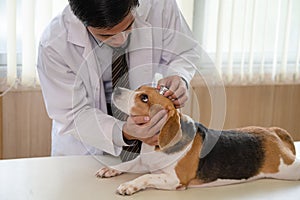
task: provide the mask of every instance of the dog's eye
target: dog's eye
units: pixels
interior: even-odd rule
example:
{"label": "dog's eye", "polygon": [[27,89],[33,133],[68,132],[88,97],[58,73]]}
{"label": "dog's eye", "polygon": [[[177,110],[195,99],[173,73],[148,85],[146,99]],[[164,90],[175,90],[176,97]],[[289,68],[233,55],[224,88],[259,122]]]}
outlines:
{"label": "dog's eye", "polygon": [[145,103],[147,103],[149,99],[148,100],[148,95],[144,94],[143,93],[140,97],[141,101]]}

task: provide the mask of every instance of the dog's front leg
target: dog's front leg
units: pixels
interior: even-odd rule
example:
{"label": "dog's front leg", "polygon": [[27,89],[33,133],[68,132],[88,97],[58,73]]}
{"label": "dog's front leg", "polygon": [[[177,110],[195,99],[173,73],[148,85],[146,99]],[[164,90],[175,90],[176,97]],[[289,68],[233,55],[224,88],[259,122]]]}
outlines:
{"label": "dog's front leg", "polygon": [[176,175],[170,174],[147,174],[142,176],[141,176],[131,181],[122,184],[118,187],[117,192],[122,195],[131,195],[141,190],[143,190],[147,188],[153,188],[167,190],[175,190],[179,188],[180,184],[179,180]]}
{"label": "dog's front leg", "polygon": [[104,167],[100,169],[96,172],[96,175],[95,173],[96,177],[101,178],[108,178],[120,175],[124,172],[122,172],[112,168],[106,167]]}
{"label": "dog's front leg", "polygon": [[103,167],[96,172],[96,177],[101,178],[108,178],[120,175],[124,173],[124,172],[139,173],[143,173],[148,172],[148,169],[144,167],[141,163],[141,159],[139,155],[138,157],[130,161],[121,163],[117,165],[109,167],[108,166],[104,167]]}

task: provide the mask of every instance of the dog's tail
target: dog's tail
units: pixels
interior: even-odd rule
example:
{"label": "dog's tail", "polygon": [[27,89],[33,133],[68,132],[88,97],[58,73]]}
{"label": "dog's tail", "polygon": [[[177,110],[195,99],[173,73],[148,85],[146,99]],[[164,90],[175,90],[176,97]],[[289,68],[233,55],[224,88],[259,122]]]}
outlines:
{"label": "dog's tail", "polygon": [[290,134],[285,130],[281,128],[277,127],[271,127],[270,129],[275,132],[277,136],[282,140],[280,141],[283,141],[285,146],[291,150],[294,155],[296,155],[296,149],[295,151],[294,141]]}

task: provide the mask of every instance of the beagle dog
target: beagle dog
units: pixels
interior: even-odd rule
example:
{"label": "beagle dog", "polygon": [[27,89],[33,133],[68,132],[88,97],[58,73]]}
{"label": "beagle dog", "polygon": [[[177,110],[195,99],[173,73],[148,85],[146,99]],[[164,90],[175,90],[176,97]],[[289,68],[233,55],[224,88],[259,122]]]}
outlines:
{"label": "beagle dog", "polygon": [[135,115],[149,115],[150,117],[162,109],[168,110],[168,117],[166,122],[159,133],[158,146],[154,147],[143,144],[140,155],[132,161],[122,163],[116,166],[102,168],[95,175],[100,178],[106,178],[119,175],[126,171],[135,172],[142,169],[149,172],[131,181],[122,184],[118,187],[117,192],[122,195],[130,195],[141,190],[152,188],[168,190],[173,190],[184,189],[188,187],[201,187],[216,186],[244,182],[261,178],[270,178],[288,180],[300,180],[300,161],[296,158],[296,154],[293,139],[286,130],[276,127],[266,128],[253,126],[231,130],[221,130],[221,131],[209,129],[197,122],[194,122],[189,116],[179,113],[175,108],[171,100],[165,97],[155,88],[143,86],[134,91],[122,88],[118,88],[113,95],[113,102],[119,109],[128,114]]}

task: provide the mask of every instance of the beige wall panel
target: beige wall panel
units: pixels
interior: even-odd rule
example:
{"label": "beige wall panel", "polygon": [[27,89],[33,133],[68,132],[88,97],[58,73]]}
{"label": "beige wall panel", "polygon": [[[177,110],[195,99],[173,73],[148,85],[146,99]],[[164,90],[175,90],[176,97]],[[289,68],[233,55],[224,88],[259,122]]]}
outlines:
{"label": "beige wall panel", "polygon": [[227,86],[226,88],[227,102],[227,106],[226,119],[224,128],[233,128],[245,126],[253,126],[251,125],[260,126],[270,126],[272,123],[272,110],[273,106],[274,86],[265,85],[267,86],[261,85],[263,86]]}
{"label": "beige wall panel", "polygon": [[[211,119],[211,115],[212,109],[211,102],[212,102],[210,97],[208,88],[206,86],[202,85],[198,86],[193,87],[194,98],[192,100],[194,106],[193,107],[191,110],[192,114],[192,118],[195,120],[197,120],[203,124],[207,126],[210,124]],[[197,106],[197,107],[195,106],[196,104]]]}
{"label": "beige wall panel", "polygon": [[[300,102],[300,85],[262,85],[240,86],[229,86],[231,85],[225,87],[226,93],[226,116],[223,128],[228,129],[247,126],[262,126],[266,127],[273,126],[278,126],[288,130],[292,135],[295,140],[300,140],[300,107],[298,102]],[[194,78],[192,83],[195,96],[191,101],[191,105],[199,104],[199,108],[197,109],[193,106],[190,110],[191,116],[196,120],[198,120],[205,125],[210,127],[212,115],[212,99],[207,87],[201,81]],[[221,118],[223,116],[217,116]],[[194,117],[198,115],[199,117]]]}
{"label": "beige wall panel", "polygon": [[[225,115],[224,128],[234,128],[244,126],[256,125],[261,126],[267,126],[271,125],[272,121],[272,107],[273,103],[274,87],[270,86],[262,86],[258,87],[252,86],[225,86],[226,96],[225,102],[226,111]],[[207,87],[203,86],[199,86],[194,89],[197,94],[197,100],[193,100],[198,102],[200,106],[200,122],[206,125],[210,125],[212,114],[212,99],[210,95]],[[224,108],[219,108],[221,110]],[[220,115],[222,115],[221,111]],[[223,116],[219,116],[220,118]]]}
{"label": "beige wall panel", "polygon": [[[215,117],[219,117],[215,115],[221,115],[216,112],[214,112],[215,116],[212,116],[213,109],[217,111],[216,107],[214,106],[217,104],[221,105],[225,102],[226,104],[226,97],[224,98],[218,98],[218,91],[219,87],[210,85],[208,86],[204,79],[199,75],[197,75],[192,79],[191,83],[191,87],[192,86],[190,91],[193,93],[193,99],[191,99],[193,107],[192,107],[191,111],[192,115],[191,115],[194,120],[197,120],[203,124],[207,126],[211,126],[212,118]],[[215,104],[216,100],[219,100],[219,102]]]}
{"label": "beige wall panel", "polygon": [[293,136],[295,140],[300,140],[300,85],[278,85],[276,87],[274,99],[273,110],[273,118],[272,125],[282,127],[288,130]]}
{"label": "beige wall panel", "polygon": [[46,156],[50,154],[50,148],[51,138],[50,136],[51,122],[46,113],[41,93],[40,91],[23,91],[21,92],[11,92],[7,94],[3,97],[3,140],[4,144],[3,149],[3,157],[6,158],[23,157]]}

